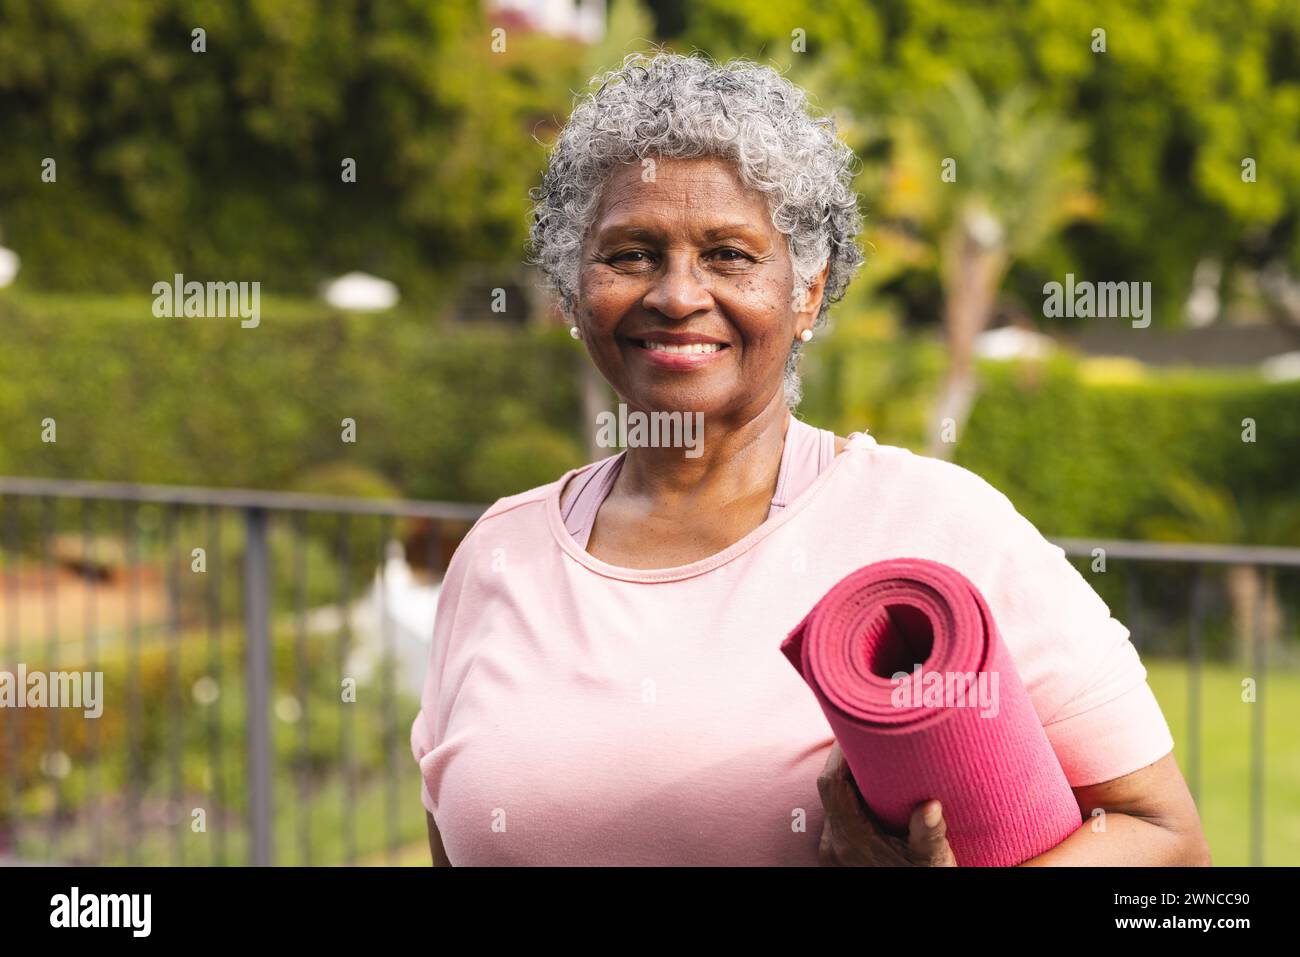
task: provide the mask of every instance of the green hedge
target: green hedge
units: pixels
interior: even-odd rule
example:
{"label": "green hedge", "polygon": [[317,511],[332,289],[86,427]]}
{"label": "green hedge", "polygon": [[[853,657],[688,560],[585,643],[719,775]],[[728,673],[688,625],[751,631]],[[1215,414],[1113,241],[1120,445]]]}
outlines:
{"label": "green hedge", "polygon": [[[159,319],[152,316],[148,298],[103,300],[7,295],[0,298],[5,347],[0,350],[0,474],[220,486],[280,488],[299,486],[317,469],[358,465],[385,477],[409,497],[481,501],[486,490],[473,483],[488,461],[502,461],[502,438],[508,436],[516,475],[500,477],[497,490],[517,491],[554,478],[584,457],[579,431],[575,346],[561,328],[444,325],[419,314],[393,312],[378,316],[343,315],[309,303],[263,300],[261,325],[244,330],[236,319]],[[43,443],[41,422],[50,417],[57,423],[57,442]],[[356,443],[341,441],[345,417],[356,421]]]}
{"label": "green hedge", "polygon": [[[1179,370],[1135,372],[1107,375],[1106,364],[1060,354],[1044,364],[983,362],[981,394],[957,446],[954,460],[984,477],[1008,495],[1023,514],[1050,534],[1140,537],[1139,524],[1146,516],[1168,509],[1164,483],[1172,475],[1186,476],[1229,490],[1242,506],[1280,498],[1295,498],[1300,467],[1300,382],[1270,383],[1252,374]],[[1256,422],[1256,441],[1244,442],[1242,421],[1248,417]]]}

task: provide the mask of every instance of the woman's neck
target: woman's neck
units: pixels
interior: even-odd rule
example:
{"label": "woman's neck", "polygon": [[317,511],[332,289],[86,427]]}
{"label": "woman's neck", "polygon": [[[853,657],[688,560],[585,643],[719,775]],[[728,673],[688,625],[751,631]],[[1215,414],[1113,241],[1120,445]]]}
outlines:
{"label": "woman's neck", "polygon": [[705,417],[703,437],[697,457],[687,457],[685,449],[643,446],[628,448],[612,494],[653,504],[655,512],[666,516],[680,509],[695,511],[708,502],[716,502],[719,506],[753,497],[769,500],[775,490],[790,414],[780,391],[762,411],[738,423]]}

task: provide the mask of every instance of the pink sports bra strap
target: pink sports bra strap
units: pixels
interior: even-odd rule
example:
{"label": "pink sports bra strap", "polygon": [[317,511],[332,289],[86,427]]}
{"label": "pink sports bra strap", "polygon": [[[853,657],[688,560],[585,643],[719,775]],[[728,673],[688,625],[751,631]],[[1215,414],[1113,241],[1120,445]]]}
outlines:
{"label": "pink sports bra strap", "polygon": [[[791,415],[779,468],[777,485],[768,515],[769,520],[811,485],[822,472],[829,467],[835,456],[835,434],[831,431],[814,427]],[[581,484],[562,512],[565,527],[582,548],[586,549],[597,512],[612,489],[626,455],[624,451],[592,465],[572,480]]]}
{"label": "pink sports bra strap", "polygon": [[834,456],[835,434],[828,430],[819,429],[791,416],[782,457],[777,486],[769,510],[769,519],[775,515],[812,483],[824,468],[828,467]]}
{"label": "pink sports bra strap", "polygon": [[609,494],[620,470],[626,453],[621,452],[598,463],[576,476],[574,481],[582,483],[562,513],[565,527],[582,548],[586,548],[597,511]]}

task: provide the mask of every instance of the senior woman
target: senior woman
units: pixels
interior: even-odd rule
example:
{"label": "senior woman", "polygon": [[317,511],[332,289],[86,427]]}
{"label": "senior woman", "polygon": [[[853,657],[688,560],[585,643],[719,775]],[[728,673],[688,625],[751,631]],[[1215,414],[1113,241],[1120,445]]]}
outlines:
{"label": "senior woman", "polygon": [[780,652],[779,643],[833,584],[864,564],[896,556],[930,557],[963,572],[983,593],[1079,804],[1080,828],[1030,864],[1208,864],[1198,815],[1173,757],[1170,733],[1126,629],[1073,567],[995,488],[962,467],[876,442],[864,430],[842,438],[792,416],[799,399],[796,359],[861,262],[851,156],[828,119],[811,116],[801,92],[769,67],[665,54],[631,58],[580,101],[555,146],[536,200],[533,247],[589,357],[627,406],[639,412],[702,413],[703,451],[641,444],[491,505],[458,547],[442,585],[421,709],[411,729],[434,861],[443,865],[955,864],[938,800],[917,805],[907,833],[886,833],[865,807],[816,699]]}

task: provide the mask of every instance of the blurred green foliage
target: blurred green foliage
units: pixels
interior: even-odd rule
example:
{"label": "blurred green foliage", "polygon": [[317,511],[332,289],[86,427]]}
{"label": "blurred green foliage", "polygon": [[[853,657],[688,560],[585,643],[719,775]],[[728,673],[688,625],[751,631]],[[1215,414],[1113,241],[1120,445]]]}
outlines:
{"label": "blurred green foliage", "polygon": [[[0,0],[0,238],[21,253],[23,283],[48,289],[131,290],[175,273],[254,280],[286,293],[306,293],[323,277],[358,267],[391,278],[411,297],[444,302],[465,269],[514,268],[523,253],[528,221],[527,190],[537,182],[546,144],[568,112],[572,91],[656,33],[642,3],[613,4],[608,35],[593,47],[513,27],[504,52],[492,53],[490,24],[478,0],[230,0],[150,1]],[[1100,198],[1098,216],[1036,246],[1011,276],[1011,289],[1032,303],[1045,279],[1072,270],[1103,278],[1153,281],[1159,321],[1169,321],[1181,305],[1196,262],[1211,255],[1233,270],[1279,259],[1300,267],[1300,5],[1272,0],[1174,0],[1154,8],[1110,0],[1081,6],[1068,0],[794,0],[766,5],[697,0],[657,38],[677,48],[776,62],[839,118],[844,135],[866,160],[861,184],[869,212],[885,205],[892,122],[928,93],[964,75],[994,99],[1020,87],[1035,90],[1046,108],[1078,124],[1085,141],[1080,153]],[[1257,181],[1244,184],[1240,166],[1247,156],[1257,162]],[[44,158],[58,162],[58,182],[41,182]],[[340,179],[345,157],[357,160],[357,182]],[[191,51],[193,29],[206,30],[206,53]],[[798,30],[806,52],[791,51]]]}
{"label": "blurred green foliage", "polygon": [[[1226,264],[1230,282],[1234,269],[1276,259],[1300,265],[1300,4],[1261,0],[1170,0],[1156,5],[1107,0],[1081,4],[1068,0],[871,0],[792,0],[777,4],[736,4],[723,0],[698,0],[690,5],[689,26],[681,41],[720,56],[742,56],[779,63],[839,120],[843,135],[867,160],[861,185],[869,212],[876,212],[889,198],[882,160],[890,154],[889,117],[907,113],[912,98],[967,74],[988,95],[998,97],[1022,86],[1035,90],[1046,107],[1081,125],[1086,139],[1082,152],[1101,202],[1099,217],[1037,247],[1011,278],[1011,289],[1028,303],[1041,303],[1041,284],[1070,270],[1107,279],[1152,281],[1159,323],[1176,318],[1198,259],[1214,255]],[[1242,161],[1249,156],[1257,163],[1257,181],[1242,182]],[[796,29],[803,31],[806,53],[792,52]],[[1105,52],[1093,52],[1097,29],[1105,30]],[[963,162],[960,142],[948,154]]]}
{"label": "blurred green foliage", "polygon": [[[1062,350],[1044,362],[980,360],[981,390],[967,427],[959,434],[952,460],[980,475],[1008,496],[1025,516],[1050,535],[1146,539],[1151,517],[1175,510],[1170,479],[1179,475],[1220,490],[1248,514],[1294,500],[1300,456],[1300,382],[1270,383],[1251,373],[1177,369],[1148,369],[1139,364],[1083,358]],[[934,390],[945,364],[943,344],[929,339],[882,339],[836,331],[833,347],[808,355],[801,417],[843,435],[865,428],[881,443],[917,449],[924,437]],[[1255,442],[1242,441],[1244,418],[1256,421]],[[1269,543],[1300,544],[1300,539]]]}
{"label": "blurred green foliage", "polygon": [[[408,297],[429,298],[445,290],[461,264],[516,264],[527,232],[526,188],[542,164],[544,127],[566,111],[581,52],[559,38],[518,32],[501,55],[490,52],[488,29],[478,0],[391,0],[152,0],[148,3],[0,0],[0,236],[23,257],[23,282],[56,290],[141,290],[174,273],[254,281],[284,292],[308,292],[323,277],[360,268],[396,281]],[[41,181],[44,158],[56,160],[57,181]],[[206,53],[192,51],[192,30],[206,30]],[[356,161],[356,182],[343,182],[343,159]]]}
{"label": "blurred green foliage", "polygon": [[[75,299],[29,295],[0,296],[0,324],[6,331],[0,360],[0,474],[263,488],[288,488],[356,494],[393,491],[423,499],[481,500],[484,455],[529,466],[496,479],[496,487],[520,492],[539,476],[559,477],[555,469],[581,464],[574,344],[562,328],[441,325],[415,314],[342,315],[320,306],[263,301],[261,326],[243,330],[236,319],[153,319],[147,298],[106,301],[82,310]],[[535,459],[525,446],[502,446],[503,436],[527,436],[543,450]],[[41,442],[42,422],[55,419],[57,442]],[[343,442],[344,418],[356,422],[356,442]],[[378,474],[359,487],[356,468]],[[350,484],[339,486],[343,465],[352,468]]]}
{"label": "blurred green foliage", "polygon": [[[1060,354],[1044,363],[986,362],[982,366],[983,389],[953,460],[977,473],[1008,495],[1024,515],[1053,534],[1142,538],[1146,519],[1170,508],[1170,476],[1187,476],[1227,490],[1246,508],[1261,508],[1265,502],[1294,500],[1300,447],[1300,382],[1269,383],[1253,375],[1189,370],[1110,375],[1107,365]],[[1246,418],[1255,422],[1255,441],[1243,441]],[[1299,539],[1273,544],[1300,545]]]}
{"label": "blurred green foliage", "polygon": [[805,397],[797,410],[800,418],[843,435],[866,429],[881,443],[916,449],[923,444],[932,412],[934,394],[947,363],[946,354],[941,340],[907,335],[884,339],[841,322],[820,348],[807,351],[801,361]]}

